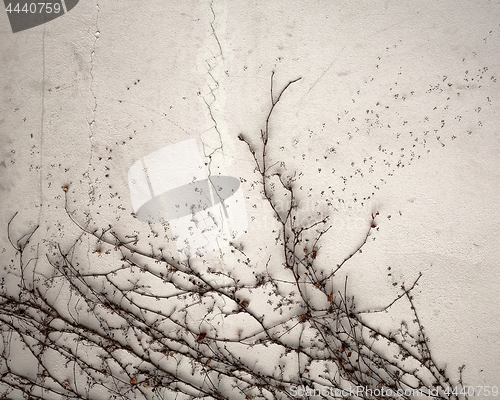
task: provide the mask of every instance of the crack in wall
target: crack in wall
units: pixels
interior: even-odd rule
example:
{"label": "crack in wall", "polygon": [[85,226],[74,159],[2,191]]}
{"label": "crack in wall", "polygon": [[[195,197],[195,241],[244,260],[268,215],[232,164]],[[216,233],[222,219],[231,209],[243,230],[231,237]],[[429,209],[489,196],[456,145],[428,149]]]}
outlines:
{"label": "crack in wall", "polygon": [[[94,128],[96,124],[96,119],[98,106],[97,101],[97,97],[93,87],[95,82],[94,79],[94,59],[96,54],[97,42],[100,36],[100,32],[98,27],[100,7],[98,0],[96,3],[96,13],[94,39],[90,55],[90,67],[89,71],[90,79],[89,90],[93,98],[92,119],[86,123],[88,123],[88,137],[90,145],[89,165],[86,173],[84,173],[84,177],[86,176],[89,185],[88,194],[88,208],[89,208],[87,216],[90,223],[91,216],[90,207],[95,201],[95,190],[91,176],[91,171],[93,159],[94,143]],[[91,249],[90,238],[89,238],[87,250],[87,259],[90,266],[91,261],[90,258]]]}
{"label": "crack in wall", "polygon": [[[225,61],[223,49],[217,31],[218,17],[214,7],[214,0],[209,2],[209,6],[212,17],[209,23],[211,32],[210,39],[211,43],[207,43],[207,48],[211,55],[204,59],[207,79],[206,82],[208,89],[202,97],[204,103],[208,112],[208,115],[213,125],[207,132],[213,129],[216,135],[216,140],[210,140],[210,137],[201,138],[203,149],[203,155],[208,158],[207,169],[207,177],[210,184],[210,195],[212,199],[212,204],[215,204],[214,197],[218,196],[221,206],[219,219],[223,225],[229,223],[228,213],[225,207],[224,200],[220,195],[211,178],[215,175],[213,165],[215,156],[219,151],[222,157],[221,160],[224,164],[226,159],[224,150],[222,127],[218,120],[217,110],[223,105],[223,97],[220,93],[220,83],[217,77],[223,74]],[[219,265],[222,271],[226,270],[226,266],[223,260],[222,243],[218,242],[218,253]],[[224,314],[223,309],[227,306],[226,301],[220,308],[220,316]],[[224,229],[222,226],[217,228],[223,233]],[[219,323],[223,324],[224,321],[222,317]],[[230,233],[232,234],[231,227],[229,225]]]}
{"label": "crack in wall", "polygon": [[213,5],[214,1],[212,0],[210,4],[210,9],[213,16],[213,18],[210,24],[212,30],[213,36],[216,40],[218,45],[219,51],[221,57],[224,58],[223,55],[222,47],[218,38],[217,35],[214,24],[216,19],[216,15],[214,9],[213,10]]}
{"label": "crack in wall", "polygon": [[[213,173],[212,169],[213,157],[216,152],[220,151],[224,160],[224,153],[222,136],[217,119],[212,108],[218,101],[216,93],[219,89],[219,82],[214,75],[218,72],[218,67],[224,63],[224,57],[222,47],[219,39],[217,35],[216,24],[217,17],[214,8],[214,1],[212,0],[209,5],[212,16],[210,23],[210,28],[212,33],[211,38],[215,39],[217,46],[217,52],[210,51],[212,56],[204,60],[208,68],[207,74],[210,78],[207,84],[209,91],[208,95],[212,98],[209,102],[205,96],[202,97],[207,109],[211,120],[213,124],[212,128],[214,129],[217,135],[219,144],[212,148],[214,149],[207,153],[207,148],[209,147],[202,139],[204,156],[208,158],[208,163],[207,167],[208,173],[208,179],[213,189],[211,195],[213,198],[214,193],[218,195],[225,211],[225,206],[216,189],[211,179]],[[227,217],[227,211],[223,214]],[[223,217],[221,214],[222,219],[220,220],[224,221]]]}
{"label": "crack in wall", "polygon": [[43,203],[43,165],[44,161],[43,158],[44,136],[44,130],[45,98],[45,44],[46,30],[46,26],[44,23],[43,27],[42,42],[42,81],[41,88],[42,86],[41,107],[40,134],[40,170],[39,183],[40,189],[39,208],[40,206],[38,221],[38,225],[40,225],[42,217]]}
{"label": "crack in wall", "polygon": [[98,25],[99,21],[99,14],[100,10],[99,1],[96,4],[96,20],[94,36],[94,40],[90,56],[90,68],[89,72],[90,76],[90,82],[89,89],[93,99],[92,119],[88,123],[89,138],[90,146],[89,166],[86,173],[89,184],[89,206],[95,202],[95,189],[92,183],[91,176],[91,170],[93,158],[94,142],[93,135],[94,137],[94,127],[96,124],[96,118],[98,106],[97,101],[97,97],[93,87],[94,85],[94,59],[96,54],[97,42],[100,36],[100,33]]}
{"label": "crack in wall", "polygon": [[224,153],[222,136],[217,119],[212,108],[217,101],[216,93],[219,89],[219,82],[215,76],[218,71],[219,66],[224,63],[224,55],[220,41],[217,35],[216,24],[217,17],[214,8],[214,1],[212,0],[209,5],[212,16],[210,23],[210,28],[212,33],[211,38],[215,39],[217,46],[217,50],[215,53],[208,47],[212,56],[204,60],[208,68],[206,72],[210,79],[206,82],[209,89],[208,95],[212,98],[209,102],[206,96],[202,96],[204,102],[208,110],[211,119],[213,123],[213,128],[217,134],[219,143],[218,146],[215,146],[212,151],[207,154],[206,149],[207,146],[202,139],[204,155],[209,158],[208,170],[211,177],[212,157],[216,152],[220,150],[224,158]]}

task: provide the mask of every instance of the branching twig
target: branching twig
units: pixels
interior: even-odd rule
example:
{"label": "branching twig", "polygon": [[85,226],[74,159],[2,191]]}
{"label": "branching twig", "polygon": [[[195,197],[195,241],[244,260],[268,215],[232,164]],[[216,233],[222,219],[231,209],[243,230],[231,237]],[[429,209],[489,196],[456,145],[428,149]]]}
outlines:
{"label": "branching twig", "polygon": [[[299,210],[294,176],[287,178],[272,170],[277,163],[269,162],[267,150],[271,139],[270,121],[285,91],[300,78],[291,81],[275,95],[274,72],[271,76],[270,105],[258,147],[240,134],[239,139],[246,143],[254,160],[265,200],[273,212],[279,231],[277,239],[283,253],[265,255],[265,271],[254,274],[254,279],[243,282],[229,269],[223,273],[190,261],[166,260],[161,250],[144,250],[138,237],[120,234],[111,227],[100,230],[92,227],[93,221],[80,222],[68,205],[68,189],[64,189],[66,214],[83,235],[97,242],[95,252],[87,251],[87,257],[108,258],[107,266],[94,270],[75,249],[82,243],[81,236],[68,251],[57,245],[57,253],[40,260],[38,245],[34,257],[29,258],[27,244],[34,239],[37,227],[15,240],[11,230],[12,218],[7,225],[9,240],[16,252],[21,273],[10,271],[9,279],[18,279],[15,290],[4,285],[0,291],[0,320],[3,326],[0,353],[0,393],[10,396],[14,393],[30,398],[156,398],[223,399],[295,399],[300,388],[305,395],[319,393],[325,399],[347,397],[336,393],[356,388],[364,389],[351,397],[367,399],[411,398],[416,391],[441,399],[458,398],[445,390],[452,385],[444,369],[438,367],[414,304],[412,293],[421,275],[384,308],[358,311],[353,296],[349,295],[348,279],[338,279],[337,272],[363,250],[376,226],[377,213],[371,215],[370,225],[361,240],[343,260],[332,268],[331,260],[321,260],[321,243],[331,228],[328,216],[316,218],[306,225],[297,222]],[[386,312],[398,301],[407,301],[416,333],[377,328],[370,324],[366,314]],[[33,364],[32,370],[24,371],[10,356],[22,346]],[[43,260],[54,271],[49,278],[37,280],[36,265]],[[287,210],[279,209],[274,184],[280,185],[289,201]],[[252,251],[234,246],[246,267],[253,256]],[[66,366],[69,373],[65,375],[52,368],[53,363]],[[258,299],[267,296],[270,310],[264,310]],[[33,275],[24,274],[26,267],[33,264]],[[258,362],[263,356],[270,358],[264,363]]]}

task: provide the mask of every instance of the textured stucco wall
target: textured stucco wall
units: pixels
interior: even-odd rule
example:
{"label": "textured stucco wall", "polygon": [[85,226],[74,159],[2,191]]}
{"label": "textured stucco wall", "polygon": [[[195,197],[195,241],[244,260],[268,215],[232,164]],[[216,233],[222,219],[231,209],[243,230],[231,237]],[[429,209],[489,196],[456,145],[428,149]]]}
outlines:
{"label": "textured stucco wall", "polygon": [[0,12],[0,93],[0,228],[2,264],[7,265],[14,256],[6,237],[6,224],[17,210],[15,232],[23,232],[23,226],[40,224],[39,239],[43,244],[70,243],[76,234],[64,210],[64,186],[68,185],[70,208],[93,218],[95,224],[147,236],[150,228],[133,218],[127,178],[128,169],[136,160],[160,148],[194,137],[201,155],[207,156],[207,174],[243,177],[250,225],[247,233],[239,241],[264,250],[273,236],[263,234],[260,217],[267,212],[258,191],[252,187],[254,163],[244,143],[237,140],[238,133],[257,139],[269,108],[270,75],[275,70],[275,83],[279,88],[292,79],[303,78],[287,92],[273,121],[272,157],[286,162],[286,168],[299,174],[306,214],[317,201],[333,204],[325,209],[336,222],[317,257],[326,261],[340,259],[353,249],[374,209],[381,213],[374,241],[345,269],[362,308],[386,304],[397,292],[392,283],[412,280],[424,273],[415,298],[438,359],[448,363],[452,372],[465,362],[465,382],[474,385],[500,385],[499,239],[500,219],[499,117],[500,67],[500,3],[496,1],[309,1],[212,1],[80,2],[70,13],[45,24],[12,34],[6,13]]}

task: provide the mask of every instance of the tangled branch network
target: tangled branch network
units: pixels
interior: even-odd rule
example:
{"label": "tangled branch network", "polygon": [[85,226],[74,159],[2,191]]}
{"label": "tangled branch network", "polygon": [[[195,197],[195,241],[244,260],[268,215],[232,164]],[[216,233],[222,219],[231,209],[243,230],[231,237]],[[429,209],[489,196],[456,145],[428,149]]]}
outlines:
{"label": "tangled branch network", "polygon": [[[400,293],[386,308],[362,312],[357,310],[353,292],[349,294],[347,278],[339,278],[339,271],[363,249],[376,226],[377,212],[373,213],[367,230],[350,253],[337,263],[321,259],[321,241],[330,228],[328,217],[313,221],[309,225],[299,224],[295,177],[287,175],[270,161],[268,153],[271,137],[270,122],[284,93],[301,79],[292,80],[276,94],[272,74],[269,112],[257,140],[241,135],[254,161],[261,192],[275,219],[276,249],[264,256],[258,251],[233,243],[230,252],[234,266],[221,271],[208,263],[209,257],[180,261],[165,255],[163,250],[124,235],[110,227],[99,229],[88,219],[81,223],[76,212],[70,209],[70,195],[65,187],[65,210],[79,236],[68,249],[57,244],[45,258],[40,256],[36,228],[17,239],[13,238],[14,215],[8,226],[9,239],[16,253],[16,264],[5,271],[0,290],[1,341],[0,346],[0,398],[35,399],[232,399],[357,398],[362,399],[413,398],[420,394],[439,399],[456,399],[464,396],[449,392],[452,383],[432,354],[412,296],[420,276],[409,286],[402,285]],[[402,323],[395,329],[374,327],[367,316],[386,312],[397,302],[407,302],[411,323]],[[93,258],[100,260],[98,268],[89,260]]]}

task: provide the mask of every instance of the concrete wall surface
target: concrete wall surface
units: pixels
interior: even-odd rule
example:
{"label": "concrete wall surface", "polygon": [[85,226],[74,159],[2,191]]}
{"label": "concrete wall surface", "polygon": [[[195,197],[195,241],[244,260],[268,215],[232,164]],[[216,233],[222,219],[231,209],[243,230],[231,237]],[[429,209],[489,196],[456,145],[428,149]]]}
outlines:
{"label": "concrete wall surface", "polygon": [[[223,0],[203,1],[98,1],[82,1],[56,19],[13,33],[8,12],[0,12],[0,260],[5,276],[16,263],[16,252],[8,241],[7,226],[12,217],[11,237],[19,237],[38,225],[35,237],[40,261],[58,246],[70,246],[82,233],[69,218],[66,208],[84,225],[107,228],[161,247],[171,259],[205,259],[214,269],[226,270],[230,241],[242,245],[254,265],[264,265],[272,254],[271,268],[283,268],[275,249],[276,221],[258,186],[260,178],[247,145],[237,137],[241,135],[257,147],[271,106],[271,78],[275,95],[289,82],[301,77],[285,91],[269,122],[268,155],[274,168],[297,179],[294,184],[301,217],[328,217],[332,228],[321,239],[316,261],[324,268],[341,260],[362,242],[373,213],[380,213],[365,248],[342,268],[361,310],[386,306],[399,292],[401,282],[411,283],[422,273],[413,297],[436,359],[457,379],[459,367],[465,363],[464,380],[469,385],[500,386],[500,238],[500,2],[496,1],[263,1]],[[191,234],[206,218],[181,220],[194,207],[204,207],[200,194],[210,193],[209,205],[226,225],[209,220],[217,236]],[[96,243],[85,237],[80,247],[93,255]],[[107,268],[106,258],[88,258],[94,268]],[[211,187],[206,179],[222,175],[220,190]],[[186,213],[175,215],[177,203],[186,204]],[[151,240],[158,229],[165,235]],[[171,223],[163,232],[161,221]]]}

